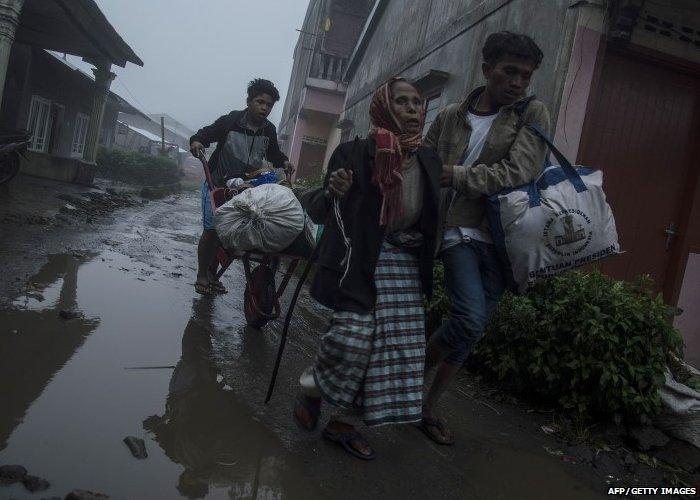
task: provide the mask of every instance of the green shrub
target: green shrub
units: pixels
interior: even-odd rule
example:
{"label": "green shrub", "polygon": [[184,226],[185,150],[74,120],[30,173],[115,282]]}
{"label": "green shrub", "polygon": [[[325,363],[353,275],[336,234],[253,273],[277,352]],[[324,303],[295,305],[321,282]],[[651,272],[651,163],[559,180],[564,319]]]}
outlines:
{"label": "green shrub", "polygon": [[671,353],[679,354],[682,344],[680,335],[670,322],[674,310],[665,305],[661,297],[653,294],[651,280],[647,277],[634,284],[616,281],[598,272],[588,273],[573,272],[554,277],[521,296],[506,294],[495,314],[485,336],[475,351],[477,364],[517,392],[543,402],[557,404],[580,420],[609,419],[645,422],[660,409],[659,387],[664,382],[664,371]]}
{"label": "green shrub", "polygon": [[445,290],[444,281],[444,268],[442,262],[435,262],[434,268],[433,291],[433,295],[430,301],[426,301],[425,305],[426,317],[426,330],[431,333],[438,329],[445,319],[449,317],[451,305],[450,300]]}
{"label": "green shrub", "polygon": [[141,153],[116,149],[109,149],[101,148],[98,153],[96,174],[100,177],[140,186],[160,186],[177,184],[184,175],[179,166],[173,161],[164,157],[152,156]]}

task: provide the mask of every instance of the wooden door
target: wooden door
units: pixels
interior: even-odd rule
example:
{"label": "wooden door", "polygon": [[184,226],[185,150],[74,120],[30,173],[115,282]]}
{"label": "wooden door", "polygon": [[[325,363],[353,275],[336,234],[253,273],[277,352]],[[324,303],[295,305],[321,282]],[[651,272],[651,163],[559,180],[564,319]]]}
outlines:
{"label": "wooden door", "polygon": [[697,162],[692,152],[698,138],[698,117],[700,82],[696,78],[630,55],[606,52],[597,94],[589,104],[590,112],[586,121],[579,163],[602,169],[604,173],[604,187],[615,217],[623,254],[600,263],[601,269],[616,278],[631,280],[642,274],[649,274],[655,279],[657,289],[671,293],[667,286],[673,280],[669,268],[678,254],[674,249],[679,248],[683,234],[683,213],[687,182],[694,178]]}

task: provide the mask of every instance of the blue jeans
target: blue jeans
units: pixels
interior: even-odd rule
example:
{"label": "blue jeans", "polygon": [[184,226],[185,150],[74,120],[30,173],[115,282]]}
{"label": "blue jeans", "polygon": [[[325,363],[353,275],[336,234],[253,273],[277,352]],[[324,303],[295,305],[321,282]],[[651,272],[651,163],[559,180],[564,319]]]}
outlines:
{"label": "blue jeans", "polygon": [[449,352],[445,362],[455,365],[462,365],[474,346],[483,335],[489,318],[505,290],[505,280],[493,245],[474,240],[449,247],[440,254],[445,270],[445,286],[452,303],[451,316],[438,330],[435,334],[440,342]]}
{"label": "blue jeans", "polygon": [[214,220],[214,212],[211,204],[211,200],[208,188],[208,185],[206,181],[203,181],[201,188],[201,196],[202,218],[203,228],[206,230],[211,230],[215,229]]}

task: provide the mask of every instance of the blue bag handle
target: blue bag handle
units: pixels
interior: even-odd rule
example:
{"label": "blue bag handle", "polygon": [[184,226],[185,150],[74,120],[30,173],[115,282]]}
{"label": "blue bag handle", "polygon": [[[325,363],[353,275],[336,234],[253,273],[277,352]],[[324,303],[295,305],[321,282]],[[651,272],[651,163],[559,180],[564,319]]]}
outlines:
{"label": "blue bag handle", "polygon": [[559,163],[559,165],[569,181],[570,181],[578,193],[585,192],[587,188],[581,177],[562,152],[558,149],[537,124],[528,124],[527,127],[534,132],[537,136],[543,140]]}

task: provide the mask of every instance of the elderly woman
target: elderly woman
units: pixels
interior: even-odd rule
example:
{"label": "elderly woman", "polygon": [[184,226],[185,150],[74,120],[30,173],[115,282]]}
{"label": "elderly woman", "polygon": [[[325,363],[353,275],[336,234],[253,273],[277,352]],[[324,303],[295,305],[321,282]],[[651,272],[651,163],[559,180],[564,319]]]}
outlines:
{"label": "elderly woman", "polygon": [[316,274],[311,293],[316,300],[334,311],[329,331],[323,336],[315,362],[300,377],[301,389],[295,404],[294,417],[303,428],[314,431],[318,423],[322,399],[337,409],[322,433],[324,438],[339,444],[351,455],[367,460],[374,458],[375,453],[354,425],[357,416],[368,426],[417,422],[421,420],[421,411],[425,347],[423,295],[431,293],[438,214],[439,175],[443,164],[433,151],[422,147],[423,103],[417,90],[404,79],[394,78],[375,91],[370,107],[371,128],[368,139],[341,144],[332,155],[323,188],[309,194],[303,202],[315,223],[325,224]]}

